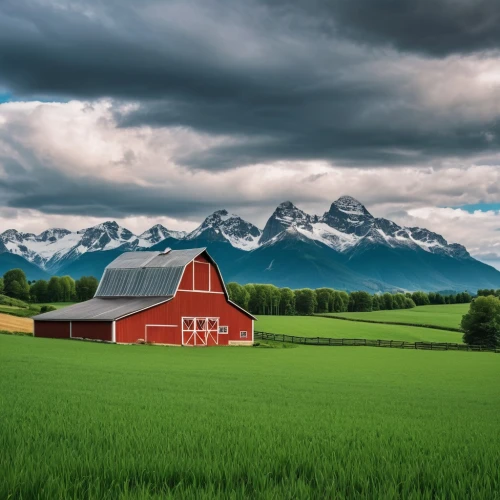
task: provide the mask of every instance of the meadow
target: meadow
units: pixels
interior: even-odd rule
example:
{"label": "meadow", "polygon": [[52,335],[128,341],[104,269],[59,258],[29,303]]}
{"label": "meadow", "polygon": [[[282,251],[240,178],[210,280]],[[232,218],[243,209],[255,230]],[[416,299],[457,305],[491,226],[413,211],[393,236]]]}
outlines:
{"label": "meadow", "polygon": [[462,343],[462,334],[458,332],[429,328],[399,325],[393,325],[347,321],[339,319],[310,316],[258,316],[258,321],[255,322],[255,330],[260,331],[307,337],[357,338],[379,340],[390,340],[439,342]]}
{"label": "meadow", "polygon": [[460,328],[460,323],[463,315],[469,311],[470,304],[448,304],[446,305],[438,305],[420,306],[410,309],[392,310],[388,310],[368,312],[361,312],[357,313],[353,312],[326,314],[336,317],[343,317],[353,319],[367,320],[381,322],[391,322],[426,325],[431,325],[442,328]]}
{"label": "meadow", "polygon": [[102,499],[183,498],[428,498],[500,499],[500,434],[498,426],[500,407],[498,355],[486,353],[433,352],[354,348],[330,348],[297,347],[288,349],[238,348],[189,349],[146,346],[124,346],[0,335],[0,498],[98,498]]}

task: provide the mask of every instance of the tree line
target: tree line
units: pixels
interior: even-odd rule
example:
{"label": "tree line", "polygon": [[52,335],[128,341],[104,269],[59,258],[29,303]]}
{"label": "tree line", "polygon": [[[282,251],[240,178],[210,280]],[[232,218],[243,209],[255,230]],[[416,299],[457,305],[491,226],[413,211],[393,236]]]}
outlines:
{"label": "tree line", "polygon": [[40,280],[28,281],[26,275],[22,269],[13,269],[6,272],[0,280],[0,293],[16,299],[31,303],[58,302],[78,302],[88,300],[93,297],[97,289],[99,282],[95,277],[89,276],[85,276],[75,280],[69,276],[53,276],[48,280]]}
{"label": "tree line", "polygon": [[316,313],[355,312],[367,312],[381,310],[406,309],[412,308],[418,305],[465,303],[471,303],[472,297],[468,292],[459,293],[452,295],[444,295],[433,292],[428,293],[420,291],[409,293],[397,293],[371,294],[365,291],[346,292],[327,288],[293,290],[289,288],[280,288],[273,285],[250,284],[242,285],[232,282],[227,285],[228,292],[231,300],[253,314],[282,315],[308,315]]}
{"label": "tree line", "polygon": [[484,297],[493,296],[499,298],[500,298],[500,289],[480,289],[477,291],[477,295],[480,296],[486,296]]}

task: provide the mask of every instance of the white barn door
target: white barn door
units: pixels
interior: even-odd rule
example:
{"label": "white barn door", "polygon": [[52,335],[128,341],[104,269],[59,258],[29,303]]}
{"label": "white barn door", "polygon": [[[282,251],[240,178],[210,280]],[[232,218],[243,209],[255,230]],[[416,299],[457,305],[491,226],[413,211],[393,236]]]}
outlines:
{"label": "white barn door", "polygon": [[182,345],[189,346],[199,346],[218,345],[218,338],[219,318],[207,317],[182,317]]}

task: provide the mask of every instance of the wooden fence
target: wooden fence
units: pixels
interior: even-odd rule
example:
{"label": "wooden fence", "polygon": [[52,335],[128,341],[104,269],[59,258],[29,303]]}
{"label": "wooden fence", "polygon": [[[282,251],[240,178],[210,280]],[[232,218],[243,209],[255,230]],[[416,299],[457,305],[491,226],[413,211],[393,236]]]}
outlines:
{"label": "wooden fence", "polygon": [[410,349],[445,351],[451,350],[458,351],[489,352],[500,353],[500,348],[493,348],[477,345],[471,345],[455,343],[421,342],[412,342],[392,340],[351,339],[337,338],[313,337],[303,337],[257,331],[254,331],[254,339],[269,340],[280,342],[307,345],[332,346],[363,346],[393,348]]}

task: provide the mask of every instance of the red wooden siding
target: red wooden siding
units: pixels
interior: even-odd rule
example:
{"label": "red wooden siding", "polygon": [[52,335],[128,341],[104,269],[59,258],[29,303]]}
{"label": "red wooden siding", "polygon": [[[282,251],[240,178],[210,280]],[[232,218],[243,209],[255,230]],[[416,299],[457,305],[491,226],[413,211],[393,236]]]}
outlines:
{"label": "red wooden siding", "polygon": [[211,265],[209,263],[195,260],[194,262],[195,276],[195,290],[202,291],[208,291],[210,283],[210,269]]}
{"label": "red wooden siding", "polygon": [[178,333],[178,329],[170,326],[165,326],[147,325],[145,331],[146,338],[145,339],[147,342],[163,344],[179,345],[182,342],[181,337]]}
{"label": "red wooden siding", "polygon": [[82,321],[78,322],[74,321],[71,326],[71,334],[72,338],[80,338],[98,340],[112,341],[112,322],[97,322],[87,321],[89,322]]}
{"label": "red wooden siding", "polygon": [[[116,322],[116,341],[120,343],[133,343],[140,339],[145,340],[146,331],[146,325],[174,325],[166,328],[154,328],[150,337],[150,327],[148,327],[148,341],[167,344],[182,344],[182,317],[210,317],[219,318],[219,326],[228,326],[228,334],[219,334],[219,345],[227,345],[229,341],[237,340],[252,341],[252,319],[235,307],[227,302],[224,294],[214,293],[183,292],[179,291],[174,299],[166,303],[124,318]],[[247,331],[247,337],[240,340],[240,331]]]}
{"label": "red wooden siding", "polygon": [[193,276],[194,262],[190,262],[185,268],[183,276],[179,285],[179,289],[184,290],[192,290],[193,288]]}
{"label": "red wooden siding", "polygon": [[219,292],[223,292],[223,286],[222,282],[219,277],[218,273],[214,265],[210,265],[210,283],[211,287],[210,290],[213,291]]}
{"label": "red wooden siding", "polygon": [[35,337],[52,338],[70,338],[70,322],[44,321],[35,321],[34,328],[34,332]]}

